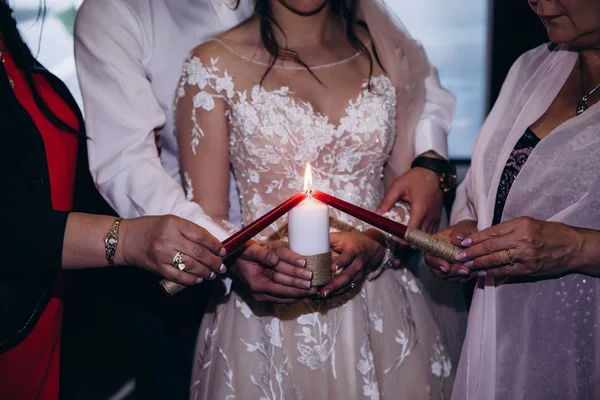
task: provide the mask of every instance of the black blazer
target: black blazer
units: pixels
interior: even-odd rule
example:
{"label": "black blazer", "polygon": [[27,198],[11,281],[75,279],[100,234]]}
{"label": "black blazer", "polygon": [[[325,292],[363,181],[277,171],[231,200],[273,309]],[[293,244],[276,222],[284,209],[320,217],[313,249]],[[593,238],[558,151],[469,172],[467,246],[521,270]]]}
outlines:
{"label": "black blazer", "polygon": [[[48,302],[51,289],[61,265],[63,240],[68,212],[53,211],[51,203],[48,168],[43,140],[34,122],[18,101],[11,87],[4,66],[0,62],[0,172],[2,179],[0,202],[0,352],[4,352],[21,342],[35,325]],[[112,213],[97,191],[89,173],[84,122],[77,104],[64,84],[36,61],[20,38],[8,7],[0,1],[0,27],[6,46],[18,67],[25,71],[43,75],[54,89],[74,111],[79,123],[79,142],[73,211],[93,213]]]}

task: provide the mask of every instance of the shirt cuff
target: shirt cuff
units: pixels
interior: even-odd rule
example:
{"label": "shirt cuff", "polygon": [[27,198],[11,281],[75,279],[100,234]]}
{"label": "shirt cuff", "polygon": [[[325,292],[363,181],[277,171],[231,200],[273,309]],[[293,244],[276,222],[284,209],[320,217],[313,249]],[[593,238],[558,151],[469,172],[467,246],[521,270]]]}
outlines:
{"label": "shirt cuff", "polygon": [[418,156],[430,151],[433,151],[445,159],[449,159],[447,139],[447,134],[445,130],[429,119],[421,119],[416,126],[415,145],[415,154]]}

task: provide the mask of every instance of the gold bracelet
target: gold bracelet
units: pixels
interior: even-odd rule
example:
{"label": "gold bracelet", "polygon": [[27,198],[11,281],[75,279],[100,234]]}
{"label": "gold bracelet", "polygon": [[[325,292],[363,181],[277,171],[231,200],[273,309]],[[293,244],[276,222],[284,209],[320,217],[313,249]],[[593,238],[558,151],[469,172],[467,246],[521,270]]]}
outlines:
{"label": "gold bracelet", "polygon": [[113,223],[108,233],[105,238],[104,242],[105,244],[105,248],[106,258],[110,266],[114,266],[114,259],[116,252],[118,241],[119,228],[122,218],[117,218]]}

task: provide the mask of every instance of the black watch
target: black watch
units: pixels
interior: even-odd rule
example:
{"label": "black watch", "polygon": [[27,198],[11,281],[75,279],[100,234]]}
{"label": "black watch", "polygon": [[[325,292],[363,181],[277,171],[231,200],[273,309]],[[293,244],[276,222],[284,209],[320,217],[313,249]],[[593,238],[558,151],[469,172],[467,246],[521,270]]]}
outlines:
{"label": "black watch", "polygon": [[439,181],[440,189],[445,193],[451,190],[455,187],[457,182],[456,169],[454,164],[448,160],[428,157],[423,156],[419,156],[411,163],[411,168],[420,167],[434,171],[438,175]]}

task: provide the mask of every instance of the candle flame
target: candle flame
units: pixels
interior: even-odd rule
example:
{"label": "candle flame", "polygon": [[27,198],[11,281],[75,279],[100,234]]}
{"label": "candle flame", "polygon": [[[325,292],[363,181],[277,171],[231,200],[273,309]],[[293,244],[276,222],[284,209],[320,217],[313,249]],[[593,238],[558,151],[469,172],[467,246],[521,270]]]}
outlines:
{"label": "candle flame", "polygon": [[308,163],[306,169],[304,177],[304,184],[303,189],[305,193],[309,193],[312,189],[312,183],[313,185],[312,178],[312,173],[310,163]]}

